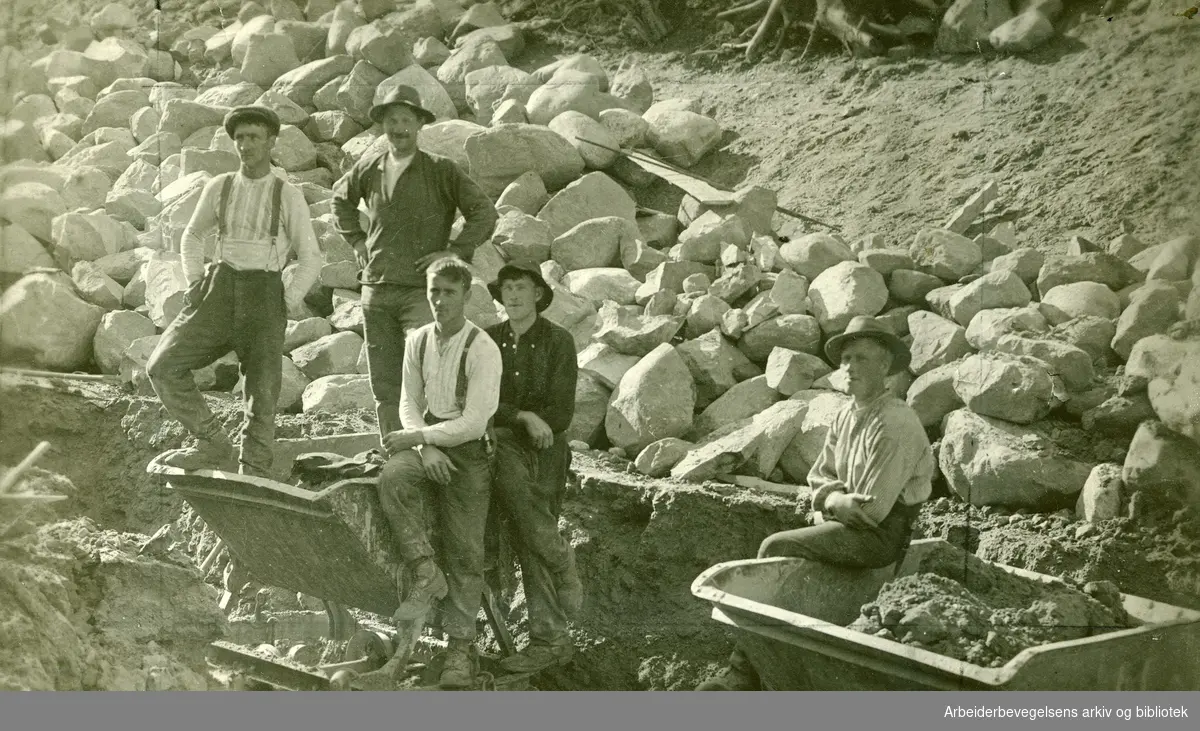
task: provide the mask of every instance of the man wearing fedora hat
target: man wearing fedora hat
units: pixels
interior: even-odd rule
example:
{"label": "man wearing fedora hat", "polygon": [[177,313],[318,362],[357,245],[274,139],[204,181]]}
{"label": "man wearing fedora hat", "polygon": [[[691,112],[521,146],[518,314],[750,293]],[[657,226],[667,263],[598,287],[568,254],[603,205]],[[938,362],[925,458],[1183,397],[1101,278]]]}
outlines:
{"label": "man wearing fedora hat", "polygon": [[[757,557],[798,557],[854,568],[880,568],[895,563],[906,549],[920,505],[930,496],[934,464],[931,446],[917,413],[888,390],[887,378],[906,369],[911,359],[909,349],[888,327],[874,317],[855,317],[844,332],[828,339],[824,350],[830,362],[845,368],[851,401],[834,417],[822,451],[808,474],[808,483],[813,492],[812,506],[817,516],[817,525],[773,534],[762,542]],[[756,690],[759,686],[757,675],[742,648],[736,648],[724,673],[700,685],[697,690]]]}
{"label": "man wearing fedora hat", "polygon": [[[417,90],[400,84],[386,92],[369,111],[371,120],[381,126],[388,145],[363,157],[335,184],[333,202],[339,232],[352,245],[361,268],[362,302],[369,377],[376,406],[381,437],[400,428],[399,409],[406,334],[433,321],[425,291],[425,271],[435,260],[452,255],[470,263],[475,248],[490,238],[498,218],[492,201],[454,161],[418,150],[419,129],[436,117],[421,105]],[[466,220],[460,234],[451,242],[451,230],[459,211]],[[359,203],[364,201],[369,225],[365,232],[360,225]]]}
{"label": "man wearing fedora hat", "polygon": [[567,662],[575,651],[566,624],[581,610],[582,588],[569,542],[558,531],[558,521],[572,455],[565,435],[574,415],[577,364],[574,340],[568,331],[542,316],[554,295],[536,267],[511,263],[501,269],[488,291],[504,306],[508,319],[486,330],[500,348],[503,364],[499,403],[495,418],[497,449],[493,490],[513,529],[526,597],[530,642],[520,653],[504,659],[500,665],[510,672],[529,673]]}
{"label": "man wearing fedora hat", "polygon": [[[300,190],[272,172],[270,157],[280,129],[280,119],[271,109],[255,105],[232,109],[224,120],[225,131],[234,140],[241,162],[240,171],[214,176],[206,185],[181,240],[182,271],[188,284],[182,310],[167,328],[147,364],[148,378],[166,409],[199,439],[197,446],[165,454],[160,461],[182,469],[237,469],[242,473],[265,478],[272,467],[276,408],[281,386],[283,346],[288,313],[296,311],[320,273],[320,255],[307,202]],[[244,381],[245,417],[239,456],[195,385],[192,373],[232,351],[237,354]],[[215,230],[217,238],[211,264],[204,265],[205,246],[202,237]],[[285,284],[282,272],[294,252],[299,261],[290,282]]]}

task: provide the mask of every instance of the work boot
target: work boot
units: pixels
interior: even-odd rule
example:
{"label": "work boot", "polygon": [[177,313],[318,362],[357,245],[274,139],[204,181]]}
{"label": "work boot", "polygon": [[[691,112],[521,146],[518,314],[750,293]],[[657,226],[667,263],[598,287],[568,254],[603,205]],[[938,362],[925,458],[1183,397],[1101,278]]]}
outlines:
{"label": "work boot", "polygon": [[505,658],[498,663],[506,671],[514,673],[535,673],[559,665],[564,665],[570,661],[574,654],[574,647],[570,644],[553,646],[541,644],[535,645],[531,644],[517,654]]}
{"label": "work boot", "polygon": [[446,653],[442,671],[439,678],[439,687],[445,689],[457,689],[473,687],[475,675],[471,641],[451,638]]}
{"label": "work boot", "polygon": [[[393,615],[393,619],[399,621],[409,621],[421,618],[432,608],[434,603],[448,595],[448,584],[443,573],[439,568],[432,557],[425,557],[408,570],[411,581],[401,583],[400,606]],[[406,597],[403,589],[406,585],[410,587]]]}
{"label": "work boot", "polygon": [[168,451],[158,458],[162,464],[179,469],[190,471],[206,469],[210,470],[233,471],[237,470],[237,452],[228,438],[222,434],[207,438],[199,438],[195,446]]}
{"label": "work boot", "polygon": [[583,598],[583,587],[576,568],[574,557],[574,552],[568,545],[568,554],[569,560],[568,569],[555,577],[555,588],[561,607],[569,619],[573,621],[577,619],[582,608]]}

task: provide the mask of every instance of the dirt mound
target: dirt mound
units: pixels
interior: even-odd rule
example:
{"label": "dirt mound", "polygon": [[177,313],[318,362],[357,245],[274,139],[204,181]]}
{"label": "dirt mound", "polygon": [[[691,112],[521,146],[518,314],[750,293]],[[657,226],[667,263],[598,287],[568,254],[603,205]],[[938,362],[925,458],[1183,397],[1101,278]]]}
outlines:
{"label": "dirt mound", "polygon": [[1122,609],[1118,589],[1109,582],[1089,583],[1080,589],[1063,582],[1042,583],[1012,574],[968,554],[950,550],[922,562],[921,571],[885,583],[876,600],[864,606],[860,616],[849,628],[889,639],[982,666],[999,668],[1025,649],[1050,643],[1082,638],[1129,627],[1137,624]]}
{"label": "dirt mound", "polygon": [[0,646],[16,650],[0,653],[0,690],[202,690],[210,687],[205,675],[204,646],[223,635],[225,619],[216,609],[213,591],[199,582],[188,560],[170,546],[155,546],[138,555],[147,536],[100,529],[92,520],[83,518],[50,524],[0,544]]}

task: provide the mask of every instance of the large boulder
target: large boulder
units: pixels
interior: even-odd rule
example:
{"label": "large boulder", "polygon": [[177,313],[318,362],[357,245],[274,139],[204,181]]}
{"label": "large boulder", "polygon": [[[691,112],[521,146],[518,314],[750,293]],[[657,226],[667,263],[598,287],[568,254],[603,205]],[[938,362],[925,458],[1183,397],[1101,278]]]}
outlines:
{"label": "large boulder", "polygon": [[350,331],[342,331],[322,337],[293,349],[290,356],[294,364],[312,381],[325,376],[356,373],[358,357],[364,341],[357,333]]}
{"label": "large boulder", "polygon": [[93,345],[95,362],[103,374],[117,374],[125,352],[133,341],[145,337],[154,336],[156,329],[153,322],[143,315],[131,311],[119,310],[104,314],[94,336]]}
{"label": "large boulder", "polygon": [[468,72],[464,78],[466,100],[478,123],[484,126],[490,125],[496,107],[502,100],[513,99],[524,103],[536,87],[527,72],[504,65],[487,67]]}
{"label": "large boulder", "polygon": [[1176,339],[1168,335],[1152,335],[1138,341],[1133,347],[1126,365],[1126,377],[1139,380],[1146,384],[1151,403],[1160,420],[1172,429],[1200,444],[1200,339]]}
{"label": "large boulder", "polygon": [[1014,17],[1008,0],[957,0],[944,12],[935,42],[938,51],[950,53],[978,53],[980,48],[989,46],[992,32]]}
{"label": "large boulder", "polygon": [[742,426],[729,433],[694,448],[671,469],[671,476],[685,481],[700,482],[728,473],[745,472],[764,478],[770,477],[783,453],[800,429],[808,404],[802,401],[785,400],[775,403],[762,412],[753,416]]}
{"label": "large boulder", "polygon": [[1035,430],[978,414],[966,408],[953,411],[945,418],[938,456],[939,468],[951,490],[965,501],[973,505],[1005,506],[1010,508],[1051,509],[1071,506],[1089,477],[1092,466],[1059,452],[1055,445]]}
{"label": "large boulder", "polygon": [[983,255],[980,246],[972,240],[948,230],[942,229],[923,229],[918,233],[909,249],[909,253],[918,269],[948,281],[955,282],[973,272],[983,261]]}
{"label": "large boulder", "polygon": [[753,363],[720,333],[719,329],[713,328],[699,337],[685,342],[676,347],[677,352],[687,365],[696,388],[695,406],[702,410],[739,382],[762,374],[762,369]]}
{"label": "large boulder", "polygon": [[1077,518],[1086,522],[1095,523],[1118,517],[1123,500],[1124,486],[1122,475],[1122,466],[1111,463],[1101,463],[1093,468],[1076,502],[1075,513]]}
{"label": "large boulder", "polygon": [[1029,336],[1035,336],[1048,333],[1051,328],[1037,306],[1027,306],[1018,308],[1000,308],[979,311],[971,320],[966,330],[966,340],[971,347],[981,351],[992,350],[1001,337],[1007,334],[1021,334]]}
{"label": "large boulder", "polygon": [[607,216],[619,216],[636,224],[636,203],[625,189],[602,172],[592,172],[571,183],[550,198],[536,216],[549,224],[552,236],[557,237],[579,224],[590,219]]}
{"label": "large boulder", "polygon": [[313,413],[318,412],[335,413],[374,408],[374,400],[370,385],[369,376],[360,374],[330,375],[313,380],[305,386],[301,398],[303,413]]}
{"label": "large boulder", "polygon": [[738,344],[739,349],[753,362],[765,364],[774,348],[781,347],[815,355],[820,354],[821,334],[820,326],[816,318],[806,315],[782,315],[767,320],[746,330]]}
{"label": "large boulder", "polygon": [[672,346],[664,344],[654,349],[625,374],[613,393],[605,421],[605,431],[612,444],[635,455],[651,443],[664,438],[682,436],[692,424],[696,394],[691,374],[684,360]]}
{"label": "large boulder", "polygon": [[562,283],[571,293],[584,298],[598,305],[608,300],[620,305],[629,305],[634,304],[637,290],[641,283],[623,268],[608,267],[576,270],[568,273],[563,277]]}
{"label": "large boulder", "polygon": [[473,71],[493,66],[507,66],[508,63],[499,45],[493,41],[485,39],[478,42],[454,50],[446,61],[439,65],[436,76],[449,94],[457,109],[464,110],[469,109],[466,96],[466,75]]}
{"label": "large boulder", "polygon": [[383,21],[377,20],[354,29],[347,38],[346,53],[356,60],[366,61],[386,74],[393,74],[413,63],[412,50],[415,38]]}
{"label": "large boulder", "polygon": [[0,191],[0,219],[19,226],[37,239],[46,242],[54,240],[52,232],[54,219],[67,212],[66,204],[58,191],[42,182],[26,182],[6,183]]}
{"label": "large boulder", "polygon": [[[553,239],[548,254],[567,271],[598,267],[608,267],[616,265],[619,260],[623,242],[628,239],[637,239],[640,233],[635,223],[627,218],[616,216],[604,216],[586,220],[561,233]],[[540,219],[532,219],[546,228],[547,235],[551,232],[550,224]]]}
{"label": "large boulder", "polygon": [[1097,282],[1106,286],[1112,291],[1117,292],[1130,285],[1144,280],[1145,275],[1127,262],[1105,252],[1089,252],[1074,256],[1058,255],[1048,257],[1040,270],[1036,284],[1039,294],[1043,297],[1054,288],[1060,285],[1086,281]]}
{"label": "large boulder", "polygon": [[999,337],[991,347],[996,352],[1016,356],[1025,356],[1034,358],[1048,366],[1050,375],[1058,376],[1069,391],[1076,392],[1085,391],[1091,387],[1095,374],[1091,355],[1082,349],[1068,343],[1045,338],[1032,338],[1010,332]]}
{"label": "large boulder", "polygon": [[1179,319],[1182,302],[1178,291],[1168,283],[1158,280],[1151,280],[1134,292],[1130,299],[1130,303],[1116,322],[1116,332],[1111,344],[1112,350],[1123,358],[1128,358],[1137,342],[1146,337],[1164,332]]}
{"label": "large boulder", "polygon": [[1032,297],[1030,291],[1018,276],[1011,272],[1002,271],[988,273],[958,290],[951,296],[947,305],[953,320],[964,327],[968,326],[976,315],[982,310],[1004,308],[1018,308],[1030,304]]}
{"label": "large boulder", "polygon": [[[471,137],[466,141],[466,153],[469,160],[471,174],[490,196],[497,196],[511,183],[527,172],[535,172],[548,190],[560,190],[580,176],[585,164],[579,153],[566,139],[549,129],[531,124],[510,123],[498,125]],[[613,211],[607,210],[596,215],[610,215]]]}
{"label": "large boulder", "polygon": [[690,437],[701,438],[722,426],[735,423],[751,417],[765,409],[782,398],[780,393],[769,385],[765,375],[746,379],[736,384],[710,404],[696,417],[689,433]]}
{"label": "large boulder", "polygon": [[576,111],[598,121],[600,111],[621,106],[620,102],[614,97],[602,91],[595,77],[586,73],[563,68],[545,82],[532,91],[525,104],[530,123],[544,125],[548,125],[554,118],[567,111]]}
{"label": "large boulder", "polygon": [[917,414],[923,426],[927,429],[940,426],[944,417],[951,412],[964,406],[962,399],[954,387],[955,375],[958,369],[958,361],[942,365],[925,372],[916,379],[909,388],[906,395],[906,402]]}
{"label": "large boulder", "polygon": [[914,375],[920,376],[936,368],[958,360],[972,352],[971,346],[967,339],[967,330],[956,323],[931,312],[919,310],[908,315],[908,325],[912,340],[910,347],[911,359],[909,368]]}
{"label": "large boulder", "polygon": [[9,275],[18,275],[37,268],[55,268],[55,262],[46,248],[20,226],[16,224],[0,225],[0,274]]}
{"label": "large boulder", "polygon": [[307,63],[290,70],[278,77],[272,84],[272,89],[280,93],[301,107],[312,107],[314,101],[313,97],[317,90],[337,78],[349,74],[354,67],[355,61],[350,55],[340,54]]}
{"label": "large boulder", "polygon": [[818,275],[810,284],[808,292],[812,312],[827,335],[842,332],[853,318],[861,315],[874,316],[884,308],[888,299],[888,290],[883,276],[867,265],[849,261],[836,264]]}
{"label": "large boulder", "polygon": [[565,110],[548,122],[548,128],[562,136],[578,150],[587,167],[594,170],[601,170],[609,167],[620,157],[616,151],[618,143],[605,126],[596,119],[576,110]]}
{"label": "large boulder", "polygon": [[73,371],[85,367],[92,358],[94,336],[105,313],[104,309],[81,299],[72,281],[63,273],[36,272],[23,277],[0,295],[0,353],[6,360],[27,364],[35,368],[62,371]]}
{"label": "large boulder", "polygon": [[593,446],[603,439],[606,417],[613,390],[590,373],[580,372],[576,383],[575,408],[572,421],[565,434],[569,441],[581,441]]}
{"label": "large boulder", "polygon": [[612,301],[606,301],[600,306],[597,318],[597,328],[593,336],[596,342],[605,344],[619,353],[641,357],[646,355],[659,346],[670,342],[682,325],[682,318],[667,315],[651,316],[636,314]]}
{"label": "large boulder", "polygon": [[1114,319],[1120,315],[1121,309],[1120,300],[1116,293],[1103,284],[1090,281],[1083,281],[1058,285],[1046,292],[1041,301],[1041,310],[1051,325],[1057,325],[1078,317],[1091,316]]}
{"label": "large boulder", "polygon": [[649,125],[647,141],[664,160],[679,167],[691,168],[720,143],[722,132],[720,125],[712,118],[690,111],[663,108],[659,109],[650,108],[643,115]]}
{"label": "large boulder", "polygon": [[696,218],[677,237],[678,252],[673,258],[704,263],[713,263],[720,258],[722,249],[728,245],[745,250],[750,243],[752,232],[745,220],[736,215],[725,216],[709,211]]}
{"label": "large boulder", "polygon": [[1158,498],[1165,498],[1168,502],[1200,504],[1200,453],[1193,442],[1174,432],[1163,423],[1151,420],[1142,423],[1130,444],[1122,470],[1123,483],[1132,491],[1140,491]]}
{"label": "large boulder", "polygon": [[784,243],[779,249],[779,255],[785,265],[796,273],[804,277],[810,282],[827,269],[841,262],[857,261],[857,257],[851,249],[839,240],[826,233],[814,233],[802,236]]}
{"label": "large boulder", "polygon": [[1020,424],[1028,424],[1044,418],[1049,412],[1054,402],[1052,381],[1046,370],[1028,359],[992,354],[976,354],[968,357],[958,364],[954,377],[954,389],[965,405],[977,414]]}

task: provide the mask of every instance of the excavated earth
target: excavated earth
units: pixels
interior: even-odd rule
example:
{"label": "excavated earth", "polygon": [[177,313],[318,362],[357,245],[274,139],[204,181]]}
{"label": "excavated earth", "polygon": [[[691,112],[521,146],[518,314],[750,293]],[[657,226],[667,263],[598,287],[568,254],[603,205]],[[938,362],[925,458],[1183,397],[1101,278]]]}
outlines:
{"label": "excavated earth", "polygon": [[[256,611],[287,627],[291,617],[318,617],[320,601],[271,587],[251,587],[227,616],[216,609],[225,561],[220,559],[203,577],[196,568],[216,541],[200,520],[143,470],[157,452],[182,444],[182,432],[155,401],[106,386],[49,388],[43,380],[5,378],[0,426],[0,465],[12,466],[44,438],[54,445],[32,472],[39,489],[71,496],[28,516],[0,546],[0,646],[22,652],[0,652],[0,686],[39,688],[223,688],[204,663],[203,646],[217,638],[258,645],[248,627]],[[761,539],[772,532],[807,524],[808,498],[715,484],[689,485],[645,478],[630,471],[626,462],[602,453],[577,453],[561,526],[575,546],[586,593],[584,613],[571,630],[581,651],[569,666],[540,674],[531,681],[540,690],[688,690],[717,670],[732,648],[732,637],[689,592],[694,577],[715,563],[753,556]],[[1200,609],[1200,520],[1187,513],[1113,520],[1086,528],[1063,513],[1044,515],[969,508],[943,495],[923,508],[917,537],[941,537],[983,558],[1062,577],[1076,585],[1110,580],[1120,591]],[[963,592],[923,578],[919,588],[895,586],[877,601],[882,616],[924,603],[926,613],[954,617],[963,604],[937,600]],[[280,438],[372,430],[369,413],[338,416],[281,415]],[[1004,659],[1017,646],[987,646],[987,633],[969,639],[987,652],[968,656],[969,647],[937,649],[974,661]],[[1025,603],[1000,601],[985,593],[968,601],[976,623],[987,623],[993,612]],[[520,589],[508,593],[508,622],[519,645],[526,627]],[[210,399],[231,432],[241,413],[231,396]],[[308,639],[314,660],[338,661],[342,647]],[[1068,610],[1092,606],[1068,591]],[[276,636],[280,652],[305,638]],[[377,617],[355,612],[362,625],[382,627]],[[138,554],[151,535],[169,523],[169,531]],[[1033,633],[1027,642],[1048,641],[1054,633]],[[484,650],[496,651],[494,640],[485,631]]]}

